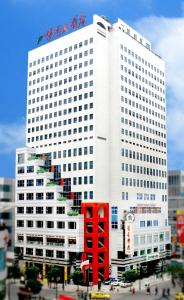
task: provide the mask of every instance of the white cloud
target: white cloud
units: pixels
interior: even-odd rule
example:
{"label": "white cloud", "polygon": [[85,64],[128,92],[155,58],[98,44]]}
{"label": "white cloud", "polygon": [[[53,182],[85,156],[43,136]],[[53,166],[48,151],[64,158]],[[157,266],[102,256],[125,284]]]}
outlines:
{"label": "white cloud", "polygon": [[[167,96],[167,109],[168,133],[168,137],[170,157],[174,159],[174,155],[180,155],[184,150],[184,41],[183,37],[184,29],[184,18],[173,18],[157,17],[153,16],[151,17],[143,18],[136,23],[136,27],[138,31],[139,31],[152,42],[152,47],[156,52],[162,56],[166,63],[166,74]],[[172,162],[169,164],[172,165]]]}
{"label": "white cloud", "polygon": [[21,147],[25,145],[25,124],[19,123],[14,123],[10,124],[0,124],[0,154],[10,153],[14,151],[17,147]]}

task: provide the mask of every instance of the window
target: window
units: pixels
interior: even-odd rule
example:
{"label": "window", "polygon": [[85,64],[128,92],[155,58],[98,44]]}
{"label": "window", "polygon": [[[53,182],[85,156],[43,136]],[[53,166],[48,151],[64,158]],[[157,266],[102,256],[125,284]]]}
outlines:
{"label": "window", "polygon": [[17,187],[24,187],[24,180],[18,180],[17,183]]}
{"label": "window", "polygon": [[27,223],[27,227],[33,227],[33,221],[32,220],[28,220]]}
{"label": "window", "polygon": [[34,186],[34,180],[33,179],[29,179],[28,181],[27,179],[27,186],[29,187]]}
{"label": "window", "polygon": [[24,227],[24,220],[17,220],[17,227]]}
{"label": "window", "polygon": [[141,229],[143,227],[145,227],[145,221],[140,221],[140,225]]}
{"label": "window", "polygon": [[63,221],[58,221],[57,224],[57,228],[60,229],[64,229],[65,227],[65,222]]}
{"label": "window", "polygon": [[19,174],[24,174],[24,167],[18,167],[17,172]]}
{"label": "window", "polygon": [[145,235],[141,235],[140,238],[140,243],[141,245],[145,244]]}
{"label": "window", "polygon": [[43,221],[36,221],[36,227],[39,228],[43,228]]}
{"label": "window", "polygon": [[18,200],[24,200],[24,195],[25,194],[22,193],[18,194]]}
{"label": "window", "polygon": [[57,207],[57,214],[65,214],[65,207]]}
{"label": "window", "polygon": [[42,179],[36,179],[36,186],[43,186],[44,182],[44,180]]}
{"label": "window", "polygon": [[29,214],[33,214],[33,210],[34,212],[33,207],[26,207],[26,213]]}
{"label": "window", "polygon": [[54,222],[52,221],[48,221],[46,222],[47,224],[47,228],[54,228]]}
{"label": "window", "polygon": [[36,256],[43,256],[43,249],[36,249]]}
{"label": "window", "polygon": [[142,255],[140,256],[145,255],[145,250],[140,250],[140,255]]}
{"label": "window", "polygon": [[36,214],[43,214],[43,207],[36,207]]}
{"label": "window", "polygon": [[158,220],[153,220],[153,226],[158,226]]}
{"label": "window", "polygon": [[68,222],[68,229],[76,229],[76,222]]}
{"label": "window", "polygon": [[25,155],[22,153],[20,154],[18,154],[17,160],[18,164],[20,164],[24,163],[24,159]]}
{"label": "window", "polygon": [[53,210],[53,208],[51,207],[46,207],[46,214],[52,214]]}
{"label": "window", "polygon": [[139,244],[139,236],[138,235],[134,235],[134,246],[138,246]]}
{"label": "window", "polygon": [[26,248],[26,254],[29,255],[33,255],[33,248]]}
{"label": "window", "polygon": [[34,198],[34,194],[32,193],[27,193],[26,195],[26,199],[29,200],[33,200]]}
{"label": "window", "polygon": [[24,207],[17,207],[17,213],[19,214],[23,214],[24,212]]}
{"label": "window", "polygon": [[151,227],[152,226],[152,222],[153,221],[149,220],[147,222],[147,227]]}
{"label": "window", "polygon": [[160,233],[159,236],[160,242],[163,241],[164,241],[164,233]]}
{"label": "window", "polygon": [[111,222],[111,228],[114,229],[118,229],[118,222],[114,221],[116,222]]}
{"label": "window", "polygon": [[147,235],[147,243],[150,243],[148,244],[152,243],[152,235],[150,234],[151,235]]}
{"label": "window", "polygon": [[63,251],[58,251],[57,249],[56,253],[56,257],[59,258],[63,258],[64,260],[65,256],[65,252]]}
{"label": "window", "polygon": [[27,166],[27,173],[33,173],[34,171],[34,166]]}
{"label": "window", "polygon": [[54,257],[54,251],[52,250],[46,250],[46,257]]}
{"label": "window", "polygon": [[47,193],[46,194],[46,198],[47,200],[54,199],[54,193],[53,192],[49,192]]}
{"label": "window", "polygon": [[43,193],[36,193],[36,200],[43,200]]}

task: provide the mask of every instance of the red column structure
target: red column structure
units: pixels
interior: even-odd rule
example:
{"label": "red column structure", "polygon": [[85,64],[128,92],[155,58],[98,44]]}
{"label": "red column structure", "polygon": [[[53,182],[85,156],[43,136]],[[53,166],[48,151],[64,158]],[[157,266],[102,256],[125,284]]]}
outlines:
{"label": "red column structure", "polygon": [[82,214],[84,214],[84,251],[83,260],[86,259],[90,261],[90,265],[92,277],[92,283],[97,284],[99,280],[103,281],[109,277],[109,203],[98,203],[82,203]]}

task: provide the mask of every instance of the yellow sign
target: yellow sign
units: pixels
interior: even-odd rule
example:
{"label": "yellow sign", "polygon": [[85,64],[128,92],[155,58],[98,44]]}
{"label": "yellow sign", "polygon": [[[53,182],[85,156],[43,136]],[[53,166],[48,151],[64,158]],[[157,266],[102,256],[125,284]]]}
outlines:
{"label": "yellow sign", "polygon": [[67,281],[67,266],[64,266],[64,281]]}

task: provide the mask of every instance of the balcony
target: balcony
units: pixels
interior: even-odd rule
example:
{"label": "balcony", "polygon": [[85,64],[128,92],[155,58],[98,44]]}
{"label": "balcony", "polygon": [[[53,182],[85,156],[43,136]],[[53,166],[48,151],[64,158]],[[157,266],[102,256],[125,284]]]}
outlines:
{"label": "balcony", "polygon": [[38,174],[42,174],[50,171],[47,170],[49,169],[43,168],[45,167],[41,167],[37,169],[36,173]]}
{"label": "balcony", "polygon": [[80,213],[76,210],[72,210],[72,209],[68,211],[67,215],[70,216],[78,216],[79,214]]}
{"label": "balcony", "polygon": [[58,196],[57,199],[59,201],[66,201],[67,199],[67,197],[62,194]]}

